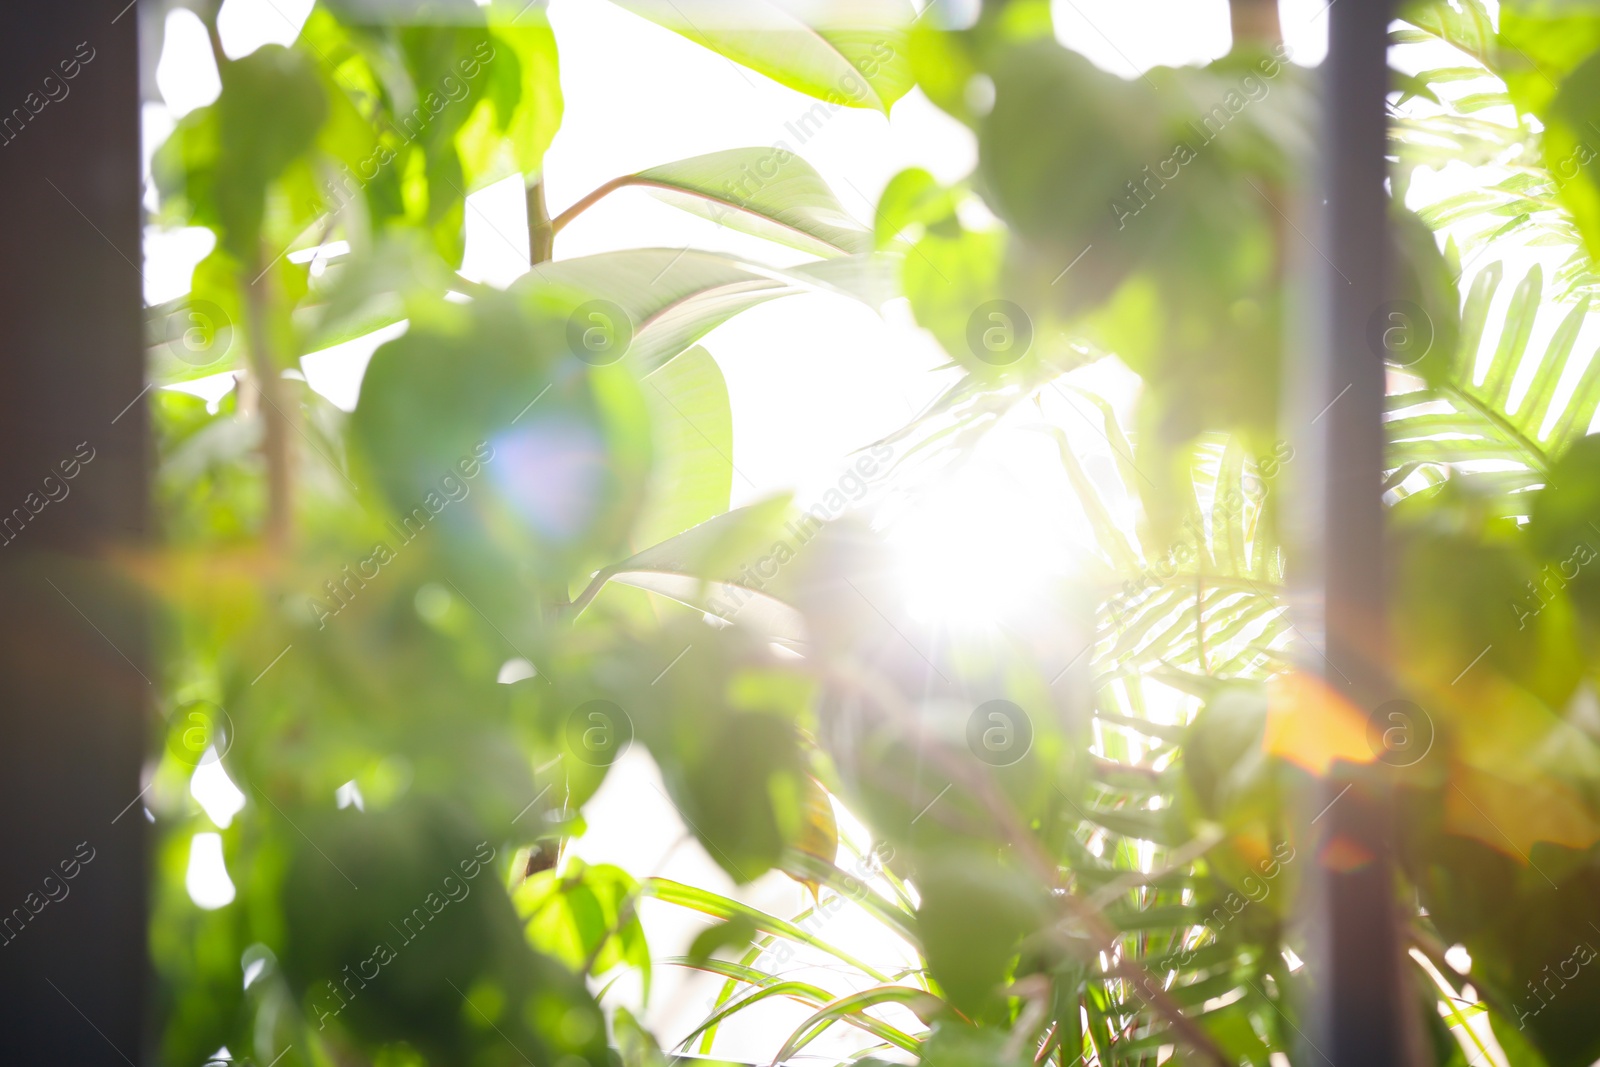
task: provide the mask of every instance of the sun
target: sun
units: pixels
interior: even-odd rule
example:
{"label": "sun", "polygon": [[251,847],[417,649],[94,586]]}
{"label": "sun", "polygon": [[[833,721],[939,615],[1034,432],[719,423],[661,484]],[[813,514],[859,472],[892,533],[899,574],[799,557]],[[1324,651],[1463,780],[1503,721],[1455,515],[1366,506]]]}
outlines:
{"label": "sun", "polygon": [[896,576],[910,617],[923,624],[958,631],[993,629],[1019,617],[1029,605],[1062,577],[1073,573],[1085,531],[1081,515],[1066,494],[1056,445],[1046,436],[1019,428],[1001,427],[987,435],[963,463],[915,491],[912,501],[885,526],[886,539],[894,555]]}

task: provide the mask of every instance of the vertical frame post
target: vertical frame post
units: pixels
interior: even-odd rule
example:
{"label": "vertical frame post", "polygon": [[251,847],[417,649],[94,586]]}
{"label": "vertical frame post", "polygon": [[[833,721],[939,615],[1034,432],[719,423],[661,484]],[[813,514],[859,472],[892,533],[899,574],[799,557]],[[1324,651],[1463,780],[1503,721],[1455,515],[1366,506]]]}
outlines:
{"label": "vertical frame post", "polygon": [[[1307,259],[1312,285],[1305,349],[1310,357],[1300,376],[1295,408],[1312,420],[1314,469],[1303,520],[1300,557],[1307,570],[1298,590],[1309,609],[1300,616],[1302,631],[1322,654],[1310,653],[1305,666],[1320,671],[1326,689],[1367,717],[1389,695],[1385,661],[1387,596],[1383,557],[1384,517],[1382,501],[1384,362],[1367,342],[1368,323],[1389,295],[1390,263],[1386,150],[1387,30],[1392,5],[1384,0],[1337,0],[1328,8],[1330,43],[1321,74],[1321,115],[1313,232],[1320,255]],[[1406,995],[1383,765],[1354,769],[1340,763],[1307,800],[1311,851],[1307,899],[1311,1001],[1304,1062],[1326,1061],[1333,1067],[1397,1067],[1408,1062],[1407,1037],[1412,999]]]}
{"label": "vertical frame post", "polygon": [[142,356],[141,188],[137,13],[130,0],[76,0],[70,3],[13,3],[0,6],[0,197],[7,223],[0,245],[0,881],[0,1003],[7,1005],[0,1033],[0,1064],[124,1065],[144,1061],[141,1027],[146,987],[146,819],[139,799],[147,713],[155,694],[139,608],[111,567],[118,550],[137,543],[146,520],[147,455]]}

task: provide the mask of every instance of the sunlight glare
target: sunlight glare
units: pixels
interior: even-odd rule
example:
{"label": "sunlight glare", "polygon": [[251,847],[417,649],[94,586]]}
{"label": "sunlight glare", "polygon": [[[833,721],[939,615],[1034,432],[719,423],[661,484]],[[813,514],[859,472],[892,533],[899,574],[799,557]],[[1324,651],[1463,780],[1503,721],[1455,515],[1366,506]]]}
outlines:
{"label": "sunlight glare", "polygon": [[185,883],[187,891],[193,903],[205,910],[216,910],[235,900],[236,890],[226,869],[220,833],[202,832],[193,836]]}
{"label": "sunlight glare", "polygon": [[1054,444],[1044,436],[1013,429],[1000,429],[988,436],[967,463],[928,489],[888,531],[909,615],[921,622],[963,629],[992,627],[1017,616],[1048,579],[1066,573],[1073,518],[1060,497],[1046,488],[1059,482],[1059,476],[1035,478],[1036,468],[1054,461]]}

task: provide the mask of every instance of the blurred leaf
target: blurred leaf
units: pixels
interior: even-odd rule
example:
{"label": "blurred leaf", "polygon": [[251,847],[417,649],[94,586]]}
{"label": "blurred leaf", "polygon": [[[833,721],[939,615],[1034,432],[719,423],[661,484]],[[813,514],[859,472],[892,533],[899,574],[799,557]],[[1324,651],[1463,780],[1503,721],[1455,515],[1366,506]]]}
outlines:
{"label": "blurred leaf", "polygon": [[[1492,21],[1480,0],[1473,0],[1465,9],[1472,19],[1473,31],[1464,50],[1485,59],[1505,81],[1520,110],[1545,118],[1566,77],[1600,48],[1600,12],[1583,0],[1572,3],[1551,3],[1546,0],[1512,0],[1501,5],[1499,43],[1505,46],[1488,52],[1476,46]],[[1428,6],[1429,14],[1450,23],[1446,4],[1436,1]]]}
{"label": "blurred leaf", "polygon": [[642,1000],[648,1001],[651,978],[651,962],[643,928],[635,912],[639,886],[623,869],[610,864],[588,865],[573,860],[559,873],[554,870],[541,871],[521,882],[512,898],[525,927],[528,942],[535,949],[561,961],[577,974],[600,976],[623,963],[639,972],[643,988]]}
{"label": "blurred leaf", "polygon": [[834,108],[841,106],[872,108],[887,114],[890,106],[912,86],[905,39],[916,12],[906,0],[828,0],[806,4],[768,0],[756,0],[734,7],[706,0],[615,0],[618,4],[800,92],[821,99]]}
{"label": "blurred leaf", "polygon": [[729,149],[649,168],[625,180],[627,184],[640,184],[665,202],[718,223],[823,256],[866,253],[873,247],[869,234],[846,213],[820,175],[801,156],[781,147]]}
{"label": "blurred leaf", "polygon": [[[1409,464],[1452,465],[1454,476],[1503,501],[1504,514],[1524,514],[1530,497],[1516,497],[1518,491],[1543,482],[1554,459],[1584,435],[1600,401],[1600,361],[1590,360],[1559,407],[1555,398],[1575,356],[1575,343],[1590,310],[1590,298],[1582,297],[1568,310],[1541,301],[1545,292],[1542,269],[1533,265],[1513,294],[1481,386],[1475,383],[1478,351],[1488,326],[1489,309],[1501,282],[1501,263],[1486,266],[1474,279],[1464,299],[1459,343],[1436,362],[1426,359],[1421,368],[1435,386],[1397,393],[1387,398],[1389,461],[1397,470]],[[1563,316],[1542,353],[1528,346],[1538,315],[1555,312]],[[1484,472],[1460,469],[1457,465],[1485,459],[1508,460],[1516,468]],[[1530,362],[1535,367],[1527,389],[1514,408],[1510,400],[1513,384],[1522,379]]]}
{"label": "blurred leaf", "polygon": [[779,521],[787,514],[788,498],[780,497],[732,510],[598,572],[573,606],[581,612],[609,581],[643,588],[757,630],[775,640],[799,645],[807,639],[802,616],[789,605],[745,583],[742,573],[772,545],[780,532]]}
{"label": "blurred leaf", "polygon": [[736,914],[724,922],[713,925],[697,934],[690,946],[687,958],[688,963],[693,966],[702,965],[716,953],[725,948],[747,949],[756,934],[756,927],[753,919],[744,914]]}
{"label": "blurred leaf", "polygon": [[623,1067],[668,1067],[668,1061],[652,1034],[640,1024],[626,1008],[617,1007],[613,1015],[613,1031]]}
{"label": "blurred leaf", "polygon": [[189,204],[192,221],[216,229],[221,245],[240,263],[254,264],[273,256],[259,247],[266,208],[267,188],[310,150],[328,113],[328,103],[315,66],[303,53],[268,44],[221,68],[222,89],[215,103],[190,113],[159,151],[152,168],[163,197],[180,197]]}
{"label": "blurred leaf", "polygon": [[626,321],[612,324],[627,340],[624,349],[628,362],[644,375],[686,350],[709,331],[741,311],[774,298],[804,291],[818,291],[870,298],[874,264],[852,257],[784,271],[752,264],[725,255],[694,250],[638,249],[544,263],[514,285],[511,292],[525,294],[558,293],[577,305],[571,294],[586,293],[618,305]]}
{"label": "blurred leaf", "polygon": [[[641,502],[649,460],[647,425],[637,385],[618,368],[590,368],[569,353],[566,322],[549,312],[527,314],[527,304],[503,297],[477,300],[469,307],[444,306],[433,321],[418,324],[376,352],[362,382],[360,400],[351,421],[352,441],[398,519],[394,528],[410,539],[438,515],[441,528],[460,543],[523,560],[549,579],[565,582],[586,555],[620,543]],[[460,560],[486,572],[495,568],[493,558],[472,554]]]}
{"label": "blurred leaf", "polygon": [[823,885],[867,911],[877,920],[915,948],[920,948],[920,936],[914,925],[914,916],[881,896],[859,878],[844,871],[833,864],[804,853],[796,852],[785,858],[784,869],[792,875],[804,876],[808,884]]}
{"label": "blurred leaf", "polygon": [[809,1017],[792,1033],[775,1057],[778,1061],[786,1060],[817,1038],[836,1022],[849,1021],[907,1051],[918,1052],[921,1044],[912,1037],[865,1014],[865,1009],[884,1004],[902,1005],[922,1017],[935,1015],[943,1006],[941,1001],[924,990],[909,986],[886,985],[846,995],[830,1001]]}
{"label": "blurred leaf", "polygon": [[456,135],[456,143],[461,152],[469,190],[519,171],[529,183],[542,173],[543,157],[560,125],[563,113],[557,45],[542,5],[531,6],[503,0],[489,7],[489,53],[479,69],[497,78],[513,76],[515,85],[514,105],[508,107],[502,98],[489,97],[489,106],[478,105]]}
{"label": "blurred leaf", "polygon": [[657,460],[644,513],[634,528],[634,544],[653,545],[727,511],[732,482],[733,431],[726,384],[718,364],[704,348],[695,346],[644,377],[644,397],[651,410]]}
{"label": "blurred leaf", "polygon": [[919,224],[926,226],[951,218],[956,211],[956,196],[952,191],[938,184],[929,172],[919,167],[902,170],[892,178],[879,198],[874,224],[874,239],[877,248],[886,248],[909,227]]}
{"label": "blurred leaf", "polygon": [[[1600,153],[1596,153],[1594,125],[1600,118],[1600,51],[1596,51],[1564,78],[1557,93],[1546,111],[1542,112],[1546,125],[1544,140],[1544,164],[1553,172],[1569,162],[1576,164],[1576,174],[1558,185],[1558,196],[1572,214],[1591,257],[1600,256]],[[1600,30],[1600,14],[1590,16],[1590,33]]]}
{"label": "blurred leaf", "polygon": [[[307,1017],[359,1040],[369,1048],[401,1039],[440,1061],[469,1061],[508,1039],[542,1060],[571,1054],[599,1067],[607,1061],[604,1022],[581,980],[556,962],[531,951],[517,933],[519,924],[508,898],[487,866],[496,852],[486,840],[475,844],[472,829],[441,806],[410,804],[382,813],[297,813],[295,821],[309,837],[296,839],[284,891],[284,932],[279,957]],[[456,985],[459,995],[442,996],[440,983]],[[498,1031],[482,1023],[485,1016],[498,1023]]]}
{"label": "blurred leaf", "polygon": [[654,749],[670,794],[693,832],[719,867],[743,885],[779,863],[784,850],[796,840],[802,829],[804,776],[794,725],[777,715],[764,712],[734,712],[720,717],[697,758],[686,760],[679,752]]}
{"label": "blurred leaf", "polygon": [[[724,921],[740,916],[748,917],[758,929],[816,949],[860,971],[881,983],[892,982],[888,976],[844,951],[833,946],[798,926],[716,893],[654,876],[642,884],[643,893],[667,903],[678,905]],[[708,961],[707,966],[717,961]]]}
{"label": "blurred leaf", "polygon": [[1006,982],[1022,939],[1038,930],[1045,922],[1044,902],[1039,887],[1024,875],[986,854],[949,849],[937,851],[918,864],[916,881],[922,897],[917,916],[929,969],[951,1004],[970,1019],[994,1021],[1004,1013],[999,988]]}

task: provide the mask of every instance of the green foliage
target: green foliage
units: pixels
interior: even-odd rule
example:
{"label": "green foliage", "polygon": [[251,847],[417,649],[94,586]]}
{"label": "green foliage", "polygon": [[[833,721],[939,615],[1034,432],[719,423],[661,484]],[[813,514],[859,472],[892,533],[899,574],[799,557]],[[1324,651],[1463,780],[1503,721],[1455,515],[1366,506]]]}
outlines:
{"label": "green foliage", "polygon": [[[925,1064],[1277,1063],[1301,1038],[1306,943],[1290,921],[1314,856],[1300,800],[1332,762],[1388,763],[1368,710],[1326,695],[1294,668],[1287,587],[1297,565],[1279,500],[1312,475],[1280,406],[1312,139],[1311,81],[1283,52],[1248,41],[1212,64],[1114,78],[1054,41],[1048,3],[987,3],[970,29],[946,30],[905,3],[722,6],[631,0],[620,5],[820,102],[888,111],[915,85],[976,136],[974,173],[948,184],[915,167],[889,181],[867,226],[850,217],[815,169],[788,149],[734,148],[620,175],[553,220],[542,216],[543,156],[563,118],[556,38],[538,6],[456,4],[449,21],[373,22],[358,4],[319,3],[296,44],[220,61],[222,95],[186,117],[155,159],[160,224],[206,226],[219,237],[185,300],[150,309],[150,380],[165,385],[230,371],[239,387],[217,403],[156,391],[162,543],[126,569],[158,599],[166,655],[150,804],[158,834],[151,926],[165,1063],[200,1064],[221,1046],[261,1063],[664,1065],[670,1050],[640,1021],[663,962],[715,976],[721,991],[674,1047],[711,1053],[729,1019],[785,1001],[803,1009],[765,1051],[780,1061],[851,1033],[858,1063],[911,1055]],[[1600,362],[1586,350],[1600,207],[1592,134],[1600,9],[1505,0],[1498,34],[1478,0],[1407,3],[1395,41],[1450,44],[1460,61],[1398,80],[1392,137],[1397,326],[1378,318],[1390,384],[1383,479],[1392,563],[1389,668],[1431,727],[1425,757],[1390,769],[1409,945],[1430,964],[1407,975],[1434,1063],[1484,1062],[1468,1023],[1485,1015],[1510,1063],[1564,1067],[1600,1056],[1590,1006],[1600,972],[1577,960],[1600,884],[1600,727],[1592,710],[1600,613],[1600,456],[1587,432],[1600,403]],[[853,520],[819,524],[781,495],[731,510],[735,416],[718,362],[696,342],[746,308],[804,291],[880,304],[899,295],[948,356],[949,383],[924,413],[883,440],[897,478],[958,469],[998,427],[1046,442],[1084,535],[1072,584],[1037,575],[1033,608],[979,641],[886,611],[885,545]],[[699,249],[633,249],[532,263],[504,292],[459,277],[467,193],[515,173],[528,191],[530,230],[552,234],[623,185],[814,257],[786,268]],[[586,805],[631,744],[647,752],[690,836],[735,885],[781,870],[813,894],[799,915],[770,914],[728,894],[577,859]],[[227,711],[215,755],[246,800],[221,837],[236,900],[202,911],[184,887],[194,835],[213,826],[189,801],[182,732],[196,701]],[[405,323],[371,358],[353,414],[334,410],[293,373],[304,353]],[[1416,171],[1456,160],[1503,167],[1505,178],[1409,213],[1401,205]],[[645,900],[709,919],[684,956],[663,957],[639,918]],[[1127,421],[1075,371],[1115,358],[1143,383]],[[1567,256],[1500,290],[1514,239]],[[313,270],[287,254],[338,240],[351,252]],[[879,935],[857,940],[823,924],[841,909]],[[1460,943],[1473,963],[1458,974],[1444,947]],[[1575,962],[1558,992],[1543,976]]]}
{"label": "green foliage", "polygon": [[632,178],[667,202],[712,219],[822,256],[867,252],[871,245],[860,225],[850,219],[816,171],[795,154],[779,147],[728,150],[646,169]]}
{"label": "green foliage", "polygon": [[758,0],[735,9],[712,2],[673,3],[668,0],[614,0],[621,5],[778,82],[836,106],[872,108],[887,114],[891,105],[912,87],[905,40],[916,11],[906,0],[827,0],[818,4],[797,5]]}
{"label": "green foliage", "polygon": [[[312,181],[306,158],[330,109],[315,64],[302,53],[270,45],[222,67],[222,91],[214,104],[192,113],[164,151],[157,175],[164,196],[182,195],[193,207],[192,222],[216,229],[222,246],[240,263],[253,263],[261,239],[269,185],[285,178],[302,189]],[[309,222],[301,208],[306,198],[291,196],[291,225]],[[298,172],[288,176],[291,167],[298,163]]]}

